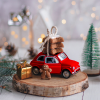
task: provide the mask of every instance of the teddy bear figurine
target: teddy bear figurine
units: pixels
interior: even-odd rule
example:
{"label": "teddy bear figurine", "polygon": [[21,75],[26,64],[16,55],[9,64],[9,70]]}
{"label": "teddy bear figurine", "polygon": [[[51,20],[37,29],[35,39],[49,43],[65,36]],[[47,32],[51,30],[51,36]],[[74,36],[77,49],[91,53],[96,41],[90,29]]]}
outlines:
{"label": "teddy bear figurine", "polygon": [[40,69],[41,77],[41,79],[45,79],[46,78],[50,80],[51,78],[51,74],[49,73],[53,70],[50,68],[49,67],[49,66],[45,64],[42,66],[42,69]]}

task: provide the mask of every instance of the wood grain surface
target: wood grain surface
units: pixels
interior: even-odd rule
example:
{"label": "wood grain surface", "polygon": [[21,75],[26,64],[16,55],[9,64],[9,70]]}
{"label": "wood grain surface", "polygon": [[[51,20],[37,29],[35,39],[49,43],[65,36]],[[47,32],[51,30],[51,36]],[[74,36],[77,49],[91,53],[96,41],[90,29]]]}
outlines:
{"label": "wood grain surface", "polygon": [[48,97],[57,97],[70,95],[84,91],[87,87],[88,89],[89,84],[88,86],[88,78],[86,74],[82,72],[78,72],[77,74],[73,75],[68,79],[63,78],[59,76],[60,77],[54,76],[52,76],[51,80],[41,80],[40,76],[34,76],[33,74],[33,77],[29,79],[21,80],[20,81],[17,77],[16,79],[16,74],[14,75],[13,80],[13,85],[14,89],[20,92],[31,94],[36,95]]}

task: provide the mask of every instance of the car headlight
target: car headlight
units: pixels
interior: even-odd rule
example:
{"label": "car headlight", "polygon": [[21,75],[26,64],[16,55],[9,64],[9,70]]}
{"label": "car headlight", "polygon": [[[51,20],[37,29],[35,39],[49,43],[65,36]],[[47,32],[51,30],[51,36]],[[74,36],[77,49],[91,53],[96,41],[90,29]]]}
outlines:
{"label": "car headlight", "polygon": [[73,67],[73,71],[75,68],[76,67]]}

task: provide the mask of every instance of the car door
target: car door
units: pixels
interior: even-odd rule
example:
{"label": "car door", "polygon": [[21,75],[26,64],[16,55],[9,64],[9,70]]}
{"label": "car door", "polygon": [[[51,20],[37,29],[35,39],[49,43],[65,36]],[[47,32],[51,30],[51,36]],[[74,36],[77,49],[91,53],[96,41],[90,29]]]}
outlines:
{"label": "car door", "polygon": [[58,59],[55,57],[45,57],[45,65],[46,63],[49,67],[50,69],[51,67],[52,71],[51,73],[56,74],[60,74],[61,72],[61,64],[60,64]]}
{"label": "car door", "polygon": [[44,63],[45,55],[42,55],[38,57],[37,60],[37,65],[39,68],[43,68],[41,67],[43,66],[45,62]]}

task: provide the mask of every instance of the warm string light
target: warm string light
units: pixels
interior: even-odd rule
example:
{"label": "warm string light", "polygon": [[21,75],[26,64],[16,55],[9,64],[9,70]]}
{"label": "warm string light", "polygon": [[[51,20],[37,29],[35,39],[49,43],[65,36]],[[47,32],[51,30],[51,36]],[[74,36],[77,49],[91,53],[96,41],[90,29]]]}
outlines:
{"label": "warm string light", "polygon": [[25,31],[27,30],[27,26],[25,25],[21,28]]}
{"label": "warm string light", "polygon": [[16,34],[13,36],[16,38],[18,38],[18,35]]}
{"label": "warm string light", "polygon": [[94,11],[96,11],[96,8],[94,7],[91,9]]}
{"label": "warm string light", "polygon": [[13,37],[17,39],[18,37],[17,33],[16,35],[15,32],[16,31],[11,31],[11,35],[15,36]]}
{"label": "warm string light", "polygon": [[83,38],[84,42],[87,38],[85,35]]}
{"label": "warm string light", "polygon": [[39,3],[42,3],[44,1],[42,0],[38,0]]}
{"label": "warm string light", "polygon": [[25,42],[26,40],[25,36],[24,38],[23,36],[22,41]]}
{"label": "warm string light", "polygon": [[38,38],[38,43],[42,43],[42,41],[45,36],[45,34],[41,34],[41,38]]}
{"label": "warm string light", "polygon": [[14,22],[18,21],[18,19],[19,18],[15,17],[13,19]]}
{"label": "warm string light", "polygon": [[14,35],[15,33],[15,31],[11,31],[11,35]]}
{"label": "warm string light", "polygon": [[99,16],[96,16],[96,20],[99,20]]}
{"label": "warm string light", "polygon": [[95,31],[98,32],[98,28],[95,28]]}
{"label": "warm string light", "polygon": [[42,5],[38,5],[38,9],[41,9],[42,7]]}
{"label": "warm string light", "polygon": [[25,44],[28,45],[30,43],[27,41],[25,41]]}
{"label": "warm string light", "polygon": [[83,38],[84,42],[87,38],[86,35],[85,37],[83,33],[79,35],[81,36],[79,37]]}
{"label": "warm string light", "polygon": [[42,38],[38,38],[38,43],[42,43]]}
{"label": "warm string light", "polygon": [[44,34],[41,34],[41,35],[42,40],[45,36]]}
{"label": "warm string light", "polygon": [[62,21],[62,24],[66,24],[66,20],[64,18]]}
{"label": "warm string light", "polygon": [[83,32],[81,35],[80,33],[80,37],[83,38],[84,36]]}
{"label": "warm string light", "polygon": [[71,4],[74,5],[77,3],[74,1],[72,1]]}
{"label": "warm string light", "polygon": [[23,37],[22,40],[25,44],[23,44],[23,47],[26,47],[24,46],[29,44],[28,40],[27,42],[25,37]]}
{"label": "warm string light", "polygon": [[5,41],[4,46],[7,46],[8,44],[8,42],[6,42]]}
{"label": "warm string light", "polygon": [[95,13],[92,13],[91,16],[93,18],[95,18]]}

